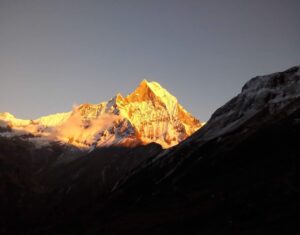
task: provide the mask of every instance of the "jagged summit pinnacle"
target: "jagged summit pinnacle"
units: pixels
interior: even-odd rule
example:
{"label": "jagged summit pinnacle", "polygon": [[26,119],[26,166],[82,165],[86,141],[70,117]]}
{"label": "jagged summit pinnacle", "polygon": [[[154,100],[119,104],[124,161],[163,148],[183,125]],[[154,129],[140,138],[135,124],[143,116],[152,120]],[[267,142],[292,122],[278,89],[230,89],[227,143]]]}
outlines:
{"label": "jagged summit pinnacle", "polygon": [[149,100],[152,101],[156,101],[158,102],[166,108],[169,112],[173,113],[174,109],[178,103],[177,98],[172,95],[158,83],[153,81],[149,83],[145,78],[136,89],[136,90],[127,96],[126,99],[129,102],[140,102]]}
{"label": "jagged summit pinnacle", "polygon": [[171,94],[161,86],[158,82],[152,81],[150,82],[145,79],[143,79],[139,85],[136,90],[149,90],[154,93],[156,94],[154,95],[160,96],[168,94],[170,97],[171,95]]}
{"label": "jagged summit pinnacle", "polygon": [[155,97],[155,96],[159,96],[159,90],[161,90],[163,89],[158,83],[154,82],[148,82],[148,81],[144,79],[134,91],[126,97],[128,101],[129,101],[133,102],[147,100],[156,98]]}
{"label": "jagged summit pinnacle", "polygon": [[16,119],[13,115],[8,122],[0,114],[0,120],[5,122],[11,127],[41,137],[66,142],[80,147],[99,146],[120,145],[132,146],[154,142],[158,143],[167,148],[177,144],[186,138],[202,126],[200,122],[186,111],[178,102],[176,98],[172,95],[157,82],[150,82],[144,79],[132,93],[124,97],[119,93],[107,102],[103,102],[98,104],[83,104],[76,107],[70,112],[51,115],[34,120],[26,120]]}
{"label": "jagged summit pinnacle", "polygon": [[139,86],[145,85],[149,85],[147,84],[149,83],[147,79],[144,79],[141,81]]}

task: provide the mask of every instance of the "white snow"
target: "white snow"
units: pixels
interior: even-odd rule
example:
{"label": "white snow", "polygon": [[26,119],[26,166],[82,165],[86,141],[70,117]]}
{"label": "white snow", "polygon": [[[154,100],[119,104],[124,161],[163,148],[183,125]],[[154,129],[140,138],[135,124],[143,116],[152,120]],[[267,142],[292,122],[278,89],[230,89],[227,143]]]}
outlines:
{"label": "white snow", "polygon": [[[59,113],[39,118],[35,120],[26,120],[18,119],[8,113],[0,114],[0,121],[6,123],[15,130],[23,131],[39,137],[38,144],[41,145],[45,143],[40,139],[49,140],[54,140],[84,148],[95,146],[127,145],[132,146],[139,144],[147,144],[153,142],[159,143],[165,148],[173,146],[182,141],[201,127],[201,123],[180,106],[176,98],[163,88],[156,82],[150,82],[143,80],[134,92],[124,98],[120,93],[107,102],[103,102],[98,104],[84,104],[74,107],[73,111],[64,113]],[[13,132],[8,135],[17,135],[17,133]]]}
{"label": "white snow", "polygon": [[[230,101],[214,113],[212,117],[200,133],[201,137],[199,140],[216,138],[234,130],[253,117],[262,110],[267,108],[269,112],[269,115],[275,115],[280,112],[289,104],[295,100],[300,98],[300,77],[299,75],[300,67],[296,68],[296,67],[283,72],[264,76],[256,77],[247,82],[243,88],[242,92],[235,98]],[[198,136],[193,137],[197,143]]]}

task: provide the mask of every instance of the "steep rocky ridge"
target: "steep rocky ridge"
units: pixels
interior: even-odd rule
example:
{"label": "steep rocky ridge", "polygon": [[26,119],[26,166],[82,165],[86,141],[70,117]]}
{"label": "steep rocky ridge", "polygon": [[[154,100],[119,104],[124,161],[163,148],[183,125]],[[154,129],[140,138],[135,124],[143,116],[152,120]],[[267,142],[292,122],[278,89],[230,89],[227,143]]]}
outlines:
{"label": "steep rocky ridge", "polygon": [[178,102],[176,98],[163,88],[157,82],[149,82],[144,79],[134,92],[125,97],[119,94],[107,102],[103,102],[98,104],[83,104],[76,107],[71,112],[55,114],[39,118],[35,120],[26,120],[18,119],[8,113],[0,113],[1,127],[9,127],[14,131],[7,133],[2,133],[3,136],[27,136],[30,134],[38,139],[31,138],[35,143],[43,146],[47,145],[52,141],[57,141],[74,145],[81,148],[85,148],[109,146],[135,146],[155,142],[166,148],[173,146],[184,140],[202,126],[200,122],[186,111]]}

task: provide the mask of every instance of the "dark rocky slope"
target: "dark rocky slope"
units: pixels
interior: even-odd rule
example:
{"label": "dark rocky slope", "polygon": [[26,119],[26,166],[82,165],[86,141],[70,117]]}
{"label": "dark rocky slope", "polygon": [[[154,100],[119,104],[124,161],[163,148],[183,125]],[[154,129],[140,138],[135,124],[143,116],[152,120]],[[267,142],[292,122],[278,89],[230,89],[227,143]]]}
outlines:
{"label": "dark rocky slope", "polygon": [[[32,170],[32,163],[27,163],[31,152],[11,142],[13,153],[1,151],[1,166],[5,165],[4,178],[11,187],[1,188],[1,198],[5,213],[1,213],[2,233],[21,234],[295,234],[299,233],[298,227],[300,203],[300,185],[299,180],[300,156],[300,71],[298,66],[283,72],[254,78],[243,87],[241,93],[215,112],[205,126],[185,141],[171,149],[162,152],[158,145],[153,145],[129,149],[100,149],[85,156],[55,166],[57,159],[52,160],[57,153],[48,158],[52,167],[45,167],[45,163]],[[11,198],[10,204],[6,203],[7,198]],[[16,176],[9,178],[12,171]],[[115,169],[121,169],[117,175]],[[10,161],[6,156],[13,156]]]}
{"label": "dark rocky slope", "polygon": [[49,147],[36,149],[33,144],[19,138],[0,138],[0,234],[42,234],[51,227],[61,223],[65,223],[86,214],[93,208],[101,206],[118,180],[123,177],[129,172],[148,158],[155,156],[162,151],[161,145],[155,144],[133,148],[115,147],[96,149],[89,153],[70,146],[62,145],[54,143]]}
{"label": "dark rocky slope", "polygon": [[[300,167],[300,150],[299,146],[300,128],[300,71],[298,66],[283,72],[261,77],[254,78],[247,83],[240,94],[214,113],[211,119],[204,128],[196,133],[186,141],[169,151],[163,156],[145,164],[122,183],[115,192],[114,199],[106,207],[101,209],[104,215],[110,214],[102,224],[93,220],[87,226],[93,232],[112,234],[294,234],[299,232],[298,226],[300,203],[299,195],[300,191],[299,173]],[[96,218],[99,214],[99,210],[94,210],[89,217]]]}

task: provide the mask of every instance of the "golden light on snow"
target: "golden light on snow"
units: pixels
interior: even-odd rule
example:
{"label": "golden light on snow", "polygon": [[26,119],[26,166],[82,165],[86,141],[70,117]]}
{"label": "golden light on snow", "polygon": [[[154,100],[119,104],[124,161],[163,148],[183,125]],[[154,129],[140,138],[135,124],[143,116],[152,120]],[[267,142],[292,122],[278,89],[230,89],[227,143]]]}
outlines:
{"label": "golden light on snow", "polygon": [[177,98],[172,95],[157,83],[143,80],[134,92],[125,97],[119,94],[109,101],[98,104],[84,104],[74,107],[72,112],[60,113],[47,116],[34,120],[21,120],[8,113],[1,113],[0,119],[14,130],[19,130],[18,134],[22,136],[22,131],[31,134],[39,139],[39,144],[43,143],[47,144],[49,140],[53,140],[62,142],[85,148],[115,145],[128,146],[132,146],[154,142],[161,144],[164,148],[168,148],[177,144],[199,129],[202,125],[198,120],[191,115],[178,103]]}

